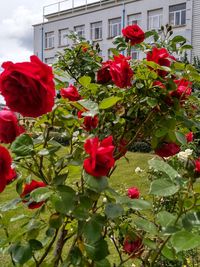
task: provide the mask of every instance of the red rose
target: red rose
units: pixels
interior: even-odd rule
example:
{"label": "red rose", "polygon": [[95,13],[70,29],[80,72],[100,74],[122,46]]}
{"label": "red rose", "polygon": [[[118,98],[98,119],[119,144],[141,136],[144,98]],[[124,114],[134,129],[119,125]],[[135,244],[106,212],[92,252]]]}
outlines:
{"label": "red rose", "polygon": [[6,62],[1,65],[5,69],[2,73],[0,77],[0,89],[1,93],[4,97],[7,105],[12,111],[18,112],[24,116],[31,117],[37,117],[47,113],[51,111],[54,105],[55,90],[54,86],[52,68],[45,64],[40,61],[38,57],[34,56],[30,57],[31,62],[24,62],[15,64],[11,62]]}
{"label": "red rose", "polygon": [[132,187],[128,189],[127,194],[129,198],[134,199],[138,199],[140,195],[140,194],[139,190],[135,187]]}
{"label": "red rose", "polygon": [[15,170],[16,169],[10,168],[10,170],[8,176],[6,178],[6,183],[7,185],[11,183],[17,178],[17,174]]}
{"label": "red rose", "polygon": [[145,35],[142,29],[136,24],[135,25],[131,25],[126,27],[127,28],[122,29],[122,33],[123,35],[126,39],[126,41],[130,41],[132,46],[133,45],[138,44],[144,41],[145,37]]}
{"label": "red rose", "polygon": [[94,117],[90,116],[87,116],[83,117],[82,115],[83,111],[79,111],[78,114],[78,118],[84,118],[83,127],[86,131],[91,131],[91,130],[96,128],[98,124],[98,117],[96,114]]}
{"label": "red rose", "polygon": [[81,98],[78,91],[76,87],[72,85],[71,85],[67,88],[62,88],[60,94],[61,92],[61,96],[64,98],[68,98],[70,102],[71,101],[77,101],[81,99]]}
{"label": "red rose", "polygon": [[1,192],[5,189],[7,182],[7,180],[9,176],[11,171],[11,167],[12,159],[9,152],[6,147],[0,146],[0,192]]}
{"label": "red rose", "polygon": [[90,157],[85,159],[84,162],[84,168],[86,172],[96,177],[107,176],[110,170],[114,165],[115,161],[113,157],[114,146],[112,145],[113,139],[111,135],[100,142],[98,138],[98,137],[93,138],[86,140],[84,147],[86,152],[90,155]]}
{"label": "red rose", "polygon": [[44,204],[44,201],[40,202],[37,203],[37,202],[32,201],[30,197],[30,193],[37,188],[48,186],[43,182],[37,181],[36,180],[32,180],[31,183],[27,184],[24,185],[23,191],[20,196],[23,200],[23,203],[28,203],[28,207],[29,209],[33,209],[38,208]]}
{"label": "red rose", "polygon": [[153,86],[160,87],[158,88],[166,89],[165,85],[161,82],[159,81],[154,81],[153,84]]}
{"label": "red rose", "polygon": [[184,79],[180,79],[182,80],[174,80],[174,81],[176,84],[177,85],[177,89],[175,91],[171,92],[171,96],[175,97],[182,100],[186,99],[187,97],[191,95],[192,91],[192,87],[191,89],[192,83]]}
{"label": "red rose", "polygon": [[196,161],[195,159],[195,171],[198,173],[200,173],[200,159],[199,157]]}
{"label": "red rose", "polygon": [[114,56],[114,60],[110,63],[110,74],[112,78],[113,83],[117,86],[121,88],[125,88],[131,86],[131,80],[133,76],[133,72],[127,60],[130,58],[120,55],[118,56]]}
{"label": "red rose", "polygon": [[194,137],[193,132],[190,132],[185,135],[187,142],[187,143],[192,142]]}
{"label": "red rose", "polygon": [[163,144],[158,148],[155,150],[155,153],[161,157],[167,157],[172,156],[178,153],[179,151],[180,153],[180,146],[175,143],[165,143]]}
{"label": "red rose", "polygon": [[102,62],[102,67],[99,71],[98,69],[97,76],[97,82],[101,84],[105,84],[111,81],[112,79],[111,75],[110,74],[110,65],[111,61],[105,61],[107,62]]}
{"label": "red rose", "polygon": [[123,248],[125,253],[130,254],[128,255],[132,255],[132,258],[139,256],[143,252],[144,248],[143,246],[142,239],[139,237],[132,238],[128,236],[127,236],[124,241]]}
{"label": "red rose", "polygon": [[17,118],[14,112],[10,111],[5,109],[0,111],[0,141],[4,143],[11,143],[15,140],[17,136],[24,132],[24,128],[21,126],[19,126]]}
{"label": "red rose", "polygon": [[[151,52],[148,52],[147,55],[147,61],[152,61],[156,63],[161,66],[171,67],[172,60],[175,60],[175,58],[169,54],[169,52],[164,48],[160,48],[154,47]],[[158,70],[158,74],[163,77],[166,76],[167,72],[162,70]]]}

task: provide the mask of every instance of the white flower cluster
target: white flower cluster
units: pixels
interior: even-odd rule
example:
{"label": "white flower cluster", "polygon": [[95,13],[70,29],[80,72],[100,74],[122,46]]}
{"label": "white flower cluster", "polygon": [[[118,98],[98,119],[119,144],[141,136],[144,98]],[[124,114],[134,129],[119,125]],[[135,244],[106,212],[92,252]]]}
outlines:
{"label": "white flower cluster", "polygon": [[187,161],[189,156],[191,156],[193,152],[193,150],[191,149],[187,149],[184,151],[182,151],[177,154],[178,159],[180,159],[182,161]]}
{"label": "white flower cluster", "polygon": [[136,167],[135,172],[137,174],[139,174],[143,172],[143,171],[140,167]]}

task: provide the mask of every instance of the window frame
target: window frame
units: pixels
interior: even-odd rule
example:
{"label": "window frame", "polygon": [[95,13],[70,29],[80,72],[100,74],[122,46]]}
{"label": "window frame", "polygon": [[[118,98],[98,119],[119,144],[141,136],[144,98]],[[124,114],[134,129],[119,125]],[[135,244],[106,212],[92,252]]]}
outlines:
{"label": "window frame", "polygon": [[[109,18],[108,23],[109,31],[108,38],[113,38],[121,34],[122,24],[122,19],[121,17],[118,17],[110,19]],[[115,31],[113,27],[114,26],[115,26],[118,25],[117,28],[116,32],[117,32],[116,36],[114,32]],[[111,23],[114,22],[112,21],[118,20],[119,18],[120,22]]]}
{"label": "window frame", "polygon": [[[131,14],[127,16],[127,19],[128,25],[138,24],[136,25],[141,26],[142,18],[142,13],[134,13],[136,14]],[[138,17],[136,16],[140,17],[139,16],[141,17],[138,19],[136,18],[135,20],[130,20],[131,16],[132,18],[134,16]],[[135,23],[133,23],[133,21],[137,22]]]}
{"label": "window frame", "polygon": [[[62,28],[64,29],[59,29],[58,32],[58,45],[59,47],[68,46],[69,45],[68,40],[68,38],[66,38],[61,34],[63,30],[63,34],[66,30],[66,34],[65,34],[66,36],[69,32],[69,28]],[[66,43],[62,41],[65,40],[66,42]]]}
{"label": "window frame", "polygon": [[[78,35],[80,37],[85,38],[85,24],[81,25],[74,26],[74,30]],[[79,28],[83,28],[83,30],[81,31],[82,30],[77,31],[76,29]],[[80,34],[77,33],[80,32],[84,33],[80,35]]]}
{"label": "window frame", "polygon": [[[102,21],[97,21],[99,22],[95,22],[91,23],[90,27],[91,35],[91,40],[94,41],[102,40],[102,35],[103,33],[102,28],[103,30],[102,23]],[[95,29],[99,29],[99,36],[97,39],[96,36]],[[95,24],[97,25],[98,23],[102,25],[100,26],[96,27]]]}
{"label": "window frame", "polygon": [[[55,40],[55,35],[54,31],[49,31],[51,32],[45,32],[45,49],[53,49],[55,46],[55,42],[54,44]],[[51,36],[48,36],[49,35]]]}
{"label": "window frame", "polygon": [[[178,4],[169,6],[169,21],[170,25],[175,26],[173,27],[185,26],[186,24],[186,3],[181,3],[182,4]],[[185,4],[185,7],[177,10],[171,11],[170,12],[170,8],[183,5],[184,4]],[[182,23],[182,16],[185,16],[184,21],[184,23]],[[170,18],[173,14],[173,23],[171,23],[171,18]],[[179,23],[175,23],[177,22],[177,17],[179,20]],[[179,14],[179,19],[178,16],[177,15]]]}

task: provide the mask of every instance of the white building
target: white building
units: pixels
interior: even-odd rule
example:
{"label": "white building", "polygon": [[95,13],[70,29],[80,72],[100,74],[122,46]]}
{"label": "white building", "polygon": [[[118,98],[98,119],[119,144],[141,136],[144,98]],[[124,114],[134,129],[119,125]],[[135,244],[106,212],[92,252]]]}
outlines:
{"label": "white building", "polygon": [[[108,49],[112,46],[112,38],[121,34],[121,30],[125,25],[138,23],[144,31],[154,29],[158,29],[163,25],[169,24],[173,26],[174,34],[182,35],[187,39],[188,43],[192,44],[194,48],[190,57],[195,55],[200,57],[200,26],[200,0],[112,0],[104,0],[92,3],[88,3],[89,0],[85,0],[86,2],[80,6],[80,0],[79,0],[79,6],[75,4],[77,0],[72,0],[71,7],[68,0],[44,7],[43,11],[44,15],[43,22],[34,26],[34,53],[42,59],[45,63],[51,64],[55,59],[56,52],[71,44],[66,36],[71,30],[76,31],[79,35],[84,37],[88,40],[99,43],[101,50],[102,56],[106,61],[109,53]],[[135,59],[139,56],[137,51],[133,51],[132,55]]]}

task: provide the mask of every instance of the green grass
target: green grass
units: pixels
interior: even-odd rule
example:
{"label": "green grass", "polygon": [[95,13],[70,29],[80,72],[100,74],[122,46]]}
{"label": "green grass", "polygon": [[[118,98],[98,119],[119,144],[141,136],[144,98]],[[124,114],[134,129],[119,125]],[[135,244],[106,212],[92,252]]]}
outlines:
{"label": "green grass", "polygon": [[[117,167],[110,179],[110,183],[112,186],[123,194],[126,194],[127,189],[132,186],[136,186],[140,191],[141,195],[146,195],[148,187],[147,184],[147,179],[145,175],[145,170],[147,170],[147,162],[152,156],[151,154],[137,153],[130,153],[130,152],[126,154],[127,160],[124,158],[120,159],[117,163]],[[10,218],[17,216],[24,213],[27,215],[31,214],[32,212],[24,207],[21,203],[18,208],[2,214],[2,220],[4,224],[9,225],[9,233],[15,234],[20,226],[20,223],[18,221],[10,223]],[[13,199],[18,197],[18,196],[15,190],[15,184],[10,184],[12,185],[7,186],[6,190],[0,194],[0,200],[1,206],[4,202],[8,202]],[[5,267],[14,266],[10,262],[10,257],[7,255],[0,255],[0,266]],[[135,173],[135,168],[139,166],[143,171],[141,176]],[[4,231],[1,226],[0,233],[0,241],[5,235]],[[74,173],[75,180],[79,175],[79,174],[76,169]]]}

